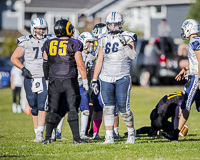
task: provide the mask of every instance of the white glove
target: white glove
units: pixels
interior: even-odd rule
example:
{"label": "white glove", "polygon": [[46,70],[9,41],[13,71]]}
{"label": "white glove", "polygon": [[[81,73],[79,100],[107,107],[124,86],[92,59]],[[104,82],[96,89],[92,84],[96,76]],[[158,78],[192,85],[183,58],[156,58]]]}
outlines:
{"label": "white glove", "polygon": [[92,88],[95,95],[97,95],[99,92],[98,84],[97,83],[97,79],[92,79],[91,84],[91,88]]}
{"label": "white glove", "polygon": [[120,34],[118,34],[118,37],[123,46],[126,46],[127,44],[126,39],[125,41],[125,37],[124,37]]}
{"label": "white glove", "polygon": [[84,88],[86,92],[85,93],[86,96],[89,92],[88,80],[86,79],[82,79],[83,84],[83,88]]}

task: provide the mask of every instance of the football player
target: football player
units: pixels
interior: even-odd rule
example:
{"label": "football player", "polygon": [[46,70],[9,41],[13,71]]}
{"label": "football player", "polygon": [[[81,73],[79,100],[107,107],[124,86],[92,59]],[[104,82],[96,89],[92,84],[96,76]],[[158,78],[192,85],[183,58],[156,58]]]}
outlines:
{"label": "football player", "polygon": [[[83,43],[83,46],[82,57],[86,67],[88,79],[90,82],[91,78],[91,71],[93,64],[95,60],[95,56],[96,55],[92,54],[94,46],[95,37],[94,36],[91,32],[85,32],[81,33],[78,39]],[[89,93],[86,94],[83,87],[83,82],[80,73],[79,73],[78,77],[79,87],[81,96],[81,100],[80,107],[81,115],[80,124],[81,122],[80,129],[80,138],[83,139],[88,139],[90,138],[86,136],[86,131],[88,123],[88,120],[90,113],[89,105],[90,99]]]}
{"label": "football player", "polygon": [[187,71],[189,70],[191,78],[188,84],[185,95],[184,94],[184,99],[181,105],[182,110],[180,118],[178,127],[173,131],[168,133],[163,133],[163,136],[171,140],[178,140],[178,135],[181,129],[184,125],[187,120],[188,119],[192,104],[195,100],[197,111],[200,111],[200,91],[199,93],[200,87],[200,64],[199,66],[200,60],[200,37],[198,36],[199,30],[199,22],[193,19],[188,19],[183,22],[183,23],[181,27],[182,35],[181,33],[182,39],[189,39],[188,50],[188,54],[187,54],[189,62],[189,64],[179,72],[179,74],[174,78],[178,81],[182,80],[184,77]]}
{"label": "football player", "polygon": [[100,38],[98,42],[99,46],[98,56],[95,67],[92,83],[92,87],[94,91],[98,89],[97,79],[99,76],[100,86],[100,92],[101,98],[104,108],[103,107],[104,118],[106,133],[104,145],[109,143],[114,144],[113,130],[114,122],[114,109],[116,105],[123,119],[127,126],[128,132],[128,138],[126,144],[135,144],[135,131],[134,127],[133,114],[130,108],[130,92],[132,84],[130,73],[131,60],[136,59],[137,55],[134,44],[137,40],[137,35],[134,33],[121,30],[124,23],[122,15],[117,12],[112,12],[106,17],[106,22],[108,33]]}
{"label": "football player", "polygon": [[[44,130],[46,113],[45,108],[45,103],[47,95],[47,87],[45,81],[43,69],[43,57],[42,59],[43,51],[43,43],[48,39],[52,38],[53,35],[49,35],[48,32],[48,26],[46,20],[42,18],[39,17],[34,19],[31,23],[31,35],[23,36],[18,38],[17,41],[18,46],[17,47],[11,57],[11,62],[20,69],[22,70],[22,74],[25,78],[24,80],[24,84],[26,95],[26,97],[31,108],[33,126],[36,137],[33,142],[42,142],[43,138],[43,132]],[[25,66],[18,60],[24,55],[25,59]]]}
{"label": "football player", "polygon": [[[155,108],[154,108],[150,114],[151,126],[148,127],[148,126],[140,128],[136,130],[137,135],[140,134],[148,134],[148,136],[162,136],[162,130],[165,132],[173,131],[177,126],[177,125],[181,110],[180,106],[182,102],[184,95],[184,91],[177,92],[165,95],[158,103]],[[169,118],[172,118],[172,122],[168,121]],[[127,135],[127,133],[123,133],[126,135]]]}
{"label": "football player", "polygon": [[46,124],[46,132],[45,139],[41,144],[48,144],[52,142],[51,137],[52,131],[55,125],[60,117],[61,104],[63,101],[62,97],[64,94],[64,98],[66,101],[67,106],[69,110],[68,115],[68,122],[72,132],[73,138],[73,144],[82,143],[86,142],[82,140],[81,141],[79,133],[78,112],[78,108],[81,100],[78,81],[77,77],[78,73],[78,69],[82,77],[83,87],[87,93],[89,89],[85,65],[84,64],[81,53],[83,48],[83,44],[78,40],[70,38],[73,33],[73,26],[69,20],[63,19],[59,19],[54,25],[54,30],[56,38],[46,41],[43,46],[44,50],[43,58],[44,60],[43,66],[44,68],[44,74],[47,80],[49,77],[48,97],[49,109],[45,120]]}
{"label": "football player", "polygon": [[[91,129],[93,129],[93,140],[97,140],[100,139],[99,134],[99,129],[102,122],[103,109],[103,105],[101,101],[100,95],[99,92],[96,96],[96,94],[92,94],[93,106],[94,106],[92,114],[92,119],[91,117],[92,124]],[[107,28],[105,23],[97,23],[93,28],[92,33],[94,33],[98,45],[98,39],[99,39],[107,33]],[[114,116],[115,114],[114,130],[113,135],[114,133],[114,138],[119,138],[118,125],[119,127],[119,119],[117,109],[117,107],[115,107]],[[96,49],[95,57],[97,57],[98,53],[98,46],[97,44]],[[94,62],[92,74],[94,71],[95,63]],[[99,84],[99,82],[97,79],[97,83]],[[92,76],[93,78],[93,73]],[[98,89],[100,89],[99,87]]]}
{"label": "football player", "polygon": [[[57,127],[53,129],[55,130],[53,130],[51,138],[52,140],[61,139],[62,129],[62,128],[64,121],[66,113],[67,113],[66,103],[65,100],[62,104],[61,111],[60,110],[60,115],[62,118],[58,124],[59,125],[54,126]],[[79,39],[78,38],[80,34],[80,32],[75,28],[73,29],[73,33],[71,37],[71,38],[75,39]]]}

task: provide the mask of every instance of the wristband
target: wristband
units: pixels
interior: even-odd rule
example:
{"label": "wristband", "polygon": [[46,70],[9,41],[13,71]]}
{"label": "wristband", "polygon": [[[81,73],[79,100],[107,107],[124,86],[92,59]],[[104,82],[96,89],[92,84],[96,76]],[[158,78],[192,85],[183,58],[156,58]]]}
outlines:
{"label": "wristband", "polygon": [[186,71],[188,70],[184,67],[183,69]]}

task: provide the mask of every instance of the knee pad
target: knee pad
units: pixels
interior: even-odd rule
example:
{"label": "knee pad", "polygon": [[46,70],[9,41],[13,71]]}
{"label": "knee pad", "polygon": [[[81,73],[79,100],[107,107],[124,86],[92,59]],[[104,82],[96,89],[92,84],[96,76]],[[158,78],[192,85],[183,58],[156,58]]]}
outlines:
{"label": "knee pad", "polygon": [[133,126],[134,122],[134,120],[133,115],[131,110],[129,111],[128,111],[124,113],[119,112],[121,113],[120,114],[122,118],[127,126]]}
{"label": "knee pad", "polygon": [[60,118],[59,114],[51,112],[48,112],[46,118],[45,122],[46,120],[46,122],[56,124],[59,119],[61,119],[61,116]]}
{"label": "knee pad", "polygon": [[89,116],[89,110],[85,110],[81,112],[83,112],[83,115],[88,116]]}
{"label": "knee pad", "polygon": [[38,109],[36,108],[31,108],[31,114],[34,116],[38,116]]}
{"label": "knee pad", "polygon": [[104,120],[105,126],[114,126],[114,107],[116,106],[105,106],[103,109],[104,116]]}
{"label": "knee pad", "polygon": [[78,119],[78,113],[75,111],[72,111],[68,112],[68,119],[67,120],[68,122],[73,121],[77,121]]}

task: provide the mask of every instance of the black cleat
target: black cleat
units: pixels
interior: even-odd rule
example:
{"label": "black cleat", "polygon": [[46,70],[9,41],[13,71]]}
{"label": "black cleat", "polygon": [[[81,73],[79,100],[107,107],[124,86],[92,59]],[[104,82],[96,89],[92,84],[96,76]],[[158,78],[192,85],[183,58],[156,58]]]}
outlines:
{"label": "black cleat", "polygon": [[85,140],[81,139],[74,139],[73,142],[73,144],[85,143],[89,143]]}
{"label": "black cleat", "polygon": [[50,144],[52,141],[52,139],[45,139],[44,142],[43,140],[41,144]]}
{"label": "black cleat", "polygon": [[178,134],[177,134],[173,131],[171,132],[163,132],[162,135],[163,136],[168,139],[172,141],[178,141]]}

